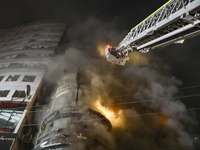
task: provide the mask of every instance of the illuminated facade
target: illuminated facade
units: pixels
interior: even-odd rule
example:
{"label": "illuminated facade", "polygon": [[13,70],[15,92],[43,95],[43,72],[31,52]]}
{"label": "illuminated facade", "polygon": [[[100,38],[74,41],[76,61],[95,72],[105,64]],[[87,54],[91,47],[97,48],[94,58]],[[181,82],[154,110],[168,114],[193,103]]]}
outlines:
{"label": "illuminated facade", "polygon": [[66,24],[61,22],[44,21],[40,21],[21,26],[13,29],[5,30],[0,30],[0,138],[1,150],[14,150],[25,149],[25,145],[31,141],[32,137],[32,127],[27,125],[32,123],[32,115],[29,111],[33,110],[36,102],[43,97],[43,90],[42,85],[46,67],[54,53],[59,42],[66,27]]}
{"label": "illuminated facade", "polygon": [[[98,110],[94,108],[90,108],[85,104],[83,99],[77,100],[78,84],[79,84],[76,80],[76,73],[66,73],[62,78],[56,91],[52,99],[53,99],[52,104],[49,115],[46,116],[41,124],[40,131],[38,135],[37,140],[35,146],[35,150],[79,150],[77,149],[85,150],[89,150],[87,149],[94,150],[99,149],[108,150],[109,138],[108,140],[104,132],[109,132],[112,126],[109,120]],[[79,96],[82,97],[83,91],[80,91]]]}

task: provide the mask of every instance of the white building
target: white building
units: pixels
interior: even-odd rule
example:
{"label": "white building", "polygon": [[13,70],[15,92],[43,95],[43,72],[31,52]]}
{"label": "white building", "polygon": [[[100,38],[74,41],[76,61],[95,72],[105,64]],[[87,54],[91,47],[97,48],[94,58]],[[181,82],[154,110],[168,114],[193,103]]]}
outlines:
{"label": "white building", "polygon": [[[31,130],[31,126],[25,126],[31,123],[31,113],[29,113],[33,106],[35,101],[38,97],[41,98],[41,88],[46,67],[58,44],[66,27],[66,24],[61,22],[43,21],[32,23],[12,29],[6,30],[0,30],[0,140],[1,150],[14,150],[25,149],[25,143],[30,142],[32,137]],[[30,93],[28,92],[30,86]]]}

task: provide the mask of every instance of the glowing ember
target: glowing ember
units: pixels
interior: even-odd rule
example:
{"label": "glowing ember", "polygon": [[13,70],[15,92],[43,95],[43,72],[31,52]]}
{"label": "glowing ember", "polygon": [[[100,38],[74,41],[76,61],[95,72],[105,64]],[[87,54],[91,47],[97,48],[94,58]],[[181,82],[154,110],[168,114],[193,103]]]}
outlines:
{"label": "glowing ember", "polygon": [[169,117],[163,115],[159,115],[160,117],[161,125],[165,127],[163,128],[167,128],[167,123],[166,123],[169,118]]}

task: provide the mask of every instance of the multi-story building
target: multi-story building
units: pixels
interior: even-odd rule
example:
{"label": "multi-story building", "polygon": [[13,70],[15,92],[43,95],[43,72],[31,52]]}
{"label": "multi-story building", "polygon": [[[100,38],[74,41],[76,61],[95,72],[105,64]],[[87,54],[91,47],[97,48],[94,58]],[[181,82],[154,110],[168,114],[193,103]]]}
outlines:
{"label": "multi-story building", "polygon": [[39,21],[22,26],[12,29],[4,30],[0,30],[0,144],[1,150],[16,150],[25,149],[25,145],[31,141],[32,137],[32,126],[30,126],[32,119],[32,113],[29,113],[35,105],[35,101],[43,96],[43,91],[41,88],[46,67],[51,57],[55,52],[57,46],[63,34],[67,24],[61,22],[45,21]]}
{"label": "multi-story building", "polygon": [[[83,93],[82,89],[78,94],[80,81],[79,80],[79,75],[75,73],[66,73],[61,79],[57,89],[52,98],[52,106],[48,109],[50,109],[50,113],[45,117],[41,123],[40,131],[36,141],[35,150],[54,150],[52,149],[61,150],[97,150],[95,149],[108,150],[109,148],[109,141],[108,136],[104,133],[109,133],[112,126],[110,122],[97,108],[89,106],[85,103]],[[79,101],[78,97],[82,97]]]}

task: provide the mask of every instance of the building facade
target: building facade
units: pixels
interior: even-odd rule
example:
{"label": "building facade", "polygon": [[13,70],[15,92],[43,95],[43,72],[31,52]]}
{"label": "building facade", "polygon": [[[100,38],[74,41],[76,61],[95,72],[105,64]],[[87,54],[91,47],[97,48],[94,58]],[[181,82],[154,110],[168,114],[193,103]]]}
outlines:
{"label": "building facade", "polygon": [[1,150],[13,150],[26,149],[26,143],[30,142],[32,138],[32,127],[28,125],[32,123],[32,114],[31,112],[35,106],[36,99],[41,99],[44,93],[42,86],[44,76],[46,68],[51,58],[54,54],[58,44],[63,34],[67,24],[61,22],[47,21],[39,21],[22,26],[12,29],[4,30],[0,30],[0,138]]}
{"label": "building facade", "polygon": [[[105,133],[109,132],[111,130],[112,126],[110,122],[98,109],[93,107],[89,107],[84,101],[83,91],[81,89],[79,90],[80,79],[79,78],[79,71],[76,73],[65,73],[61,79],[59,83],[58,87],[52,98],[52,105],[49,113],[43,120],[40,127],[40,131],[37,138],[35,146],[35,150],[96,150],[108,150],[109,140]],[[82,97],[79,100],[78,97]]]}

